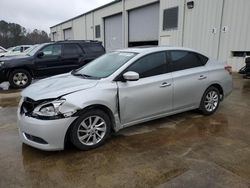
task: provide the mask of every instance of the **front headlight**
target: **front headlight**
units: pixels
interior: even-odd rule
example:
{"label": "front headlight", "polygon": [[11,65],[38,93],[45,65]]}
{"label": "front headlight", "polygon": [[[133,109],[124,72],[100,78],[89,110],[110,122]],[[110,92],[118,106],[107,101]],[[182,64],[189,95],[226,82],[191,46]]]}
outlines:
{"label": "front headlight", "polygon": [[0,67],[1,67],[5,64],[2,60],[2,62],[0,62]]}
{"label": "front headlight", "polygon": [[44,103],[40,105],[35,108],[32,115],[34,116],[47,117],[57,117],[62,116],[64,115],[60,113],[60,109],[61,105],[65,102],[65,99],[61,99],[59,100],[52,101],[50,102]]}

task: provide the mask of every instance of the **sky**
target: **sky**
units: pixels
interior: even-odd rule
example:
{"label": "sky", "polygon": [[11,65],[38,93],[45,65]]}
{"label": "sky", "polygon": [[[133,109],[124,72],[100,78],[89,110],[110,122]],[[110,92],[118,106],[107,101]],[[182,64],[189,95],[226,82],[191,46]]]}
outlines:
{"label": "sky", "polygon": [[7,22],[17,23],[29,30],[37,29],[45,31],[49,33],[50,29],[48,28],[66,20],[84,13],[95,8],[113,1],[114,0],[0,0],[0,20],[4,20]]}

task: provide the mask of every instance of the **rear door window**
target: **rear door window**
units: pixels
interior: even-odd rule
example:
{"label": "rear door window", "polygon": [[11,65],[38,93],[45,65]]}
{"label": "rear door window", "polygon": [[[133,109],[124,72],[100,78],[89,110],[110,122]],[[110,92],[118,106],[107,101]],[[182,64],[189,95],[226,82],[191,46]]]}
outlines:
{"label": "rear door window", "polygon": [[80,47],[76,44],[64,44],[63,55],[63,56],[68,57],[77,57],[82,54],[83,54],[83,53]]}
{"label": "rear door window", "polygon": [[169,52],[170,56],[172,71],[178,71],[192,68],[199,67],[205,65],[206,61],[209,59],[204,56],[201,55],[193,52],[185,51],[175,50]]}
{"label": "rear door window", "polygon": [[104,52],[104,49],[101,44],[85,44],[84,47],[84,51],[85,49],[86,53],[93,53],[100,52]]}

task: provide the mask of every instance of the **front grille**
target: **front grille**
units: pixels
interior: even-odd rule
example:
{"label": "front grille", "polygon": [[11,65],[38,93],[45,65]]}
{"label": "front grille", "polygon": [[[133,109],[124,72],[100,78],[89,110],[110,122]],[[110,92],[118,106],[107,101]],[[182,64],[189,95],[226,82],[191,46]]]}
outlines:
{"label": "front grille", "polygon": [[46,141],[39,137],[34,136],[26,133],[24,133],[25,137],[29,140],[40,144],[48,144]]}
{"label": "front grille", "polygon": [[25,114],[28,115],[32,113],[36,106],[37,106],[41,103],[40,102],[32,100],[32,99],[26,97],[25,99],[24,97],[24,100],[21,106],[21,114]]}

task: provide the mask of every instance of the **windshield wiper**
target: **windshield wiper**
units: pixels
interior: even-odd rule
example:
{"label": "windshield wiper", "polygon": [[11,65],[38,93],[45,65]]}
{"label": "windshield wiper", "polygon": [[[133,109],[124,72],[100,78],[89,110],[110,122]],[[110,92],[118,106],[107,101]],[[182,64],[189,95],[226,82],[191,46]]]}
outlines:
{"label": "windshield wiper", "polygon": [[86,78],[84,75],[72,72],[71,74],[75,76],[79,76],[85,78]]}
{"label": "windshield wiper", "polygon": [[101,79],[98,77],[93,76],[89,75],[83,74],[81,75],[85,77],[85,78],[96,79]]}
{"label": "windshield wiper", "polygon": [[76,73],[73,71],[70,73],[75,76],[79,76],[84,78],[95,79],[100,79],[100,78],[88,75],[84,74]]}
{"label": "windshield wiper", "polygon": [[83,74],[81,74],[85,77],[90,78],[94,78],[94,77],[89,75]]}

